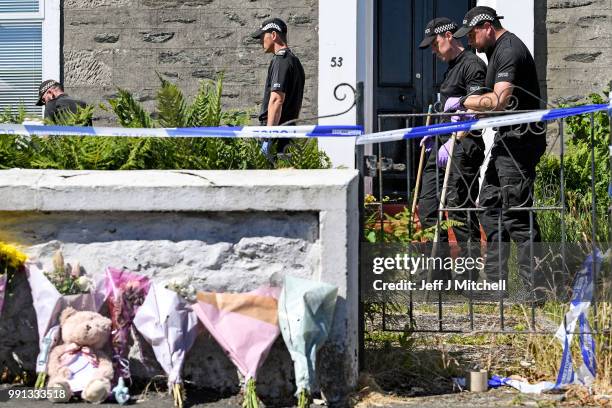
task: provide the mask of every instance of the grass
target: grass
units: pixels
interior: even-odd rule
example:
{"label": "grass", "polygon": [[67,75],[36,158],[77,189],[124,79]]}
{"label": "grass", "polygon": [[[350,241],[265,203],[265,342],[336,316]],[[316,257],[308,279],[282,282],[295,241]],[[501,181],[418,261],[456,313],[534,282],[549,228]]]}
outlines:
{"label": "grass", "polygon": [[[533,383],[546,380],[554,382],[557,376],[563,348],[553,334],[532,334],[529,330],[543,330],[539,323],[544,320],[558,327],[569,306],[557,301],[550,301],[536,310],[536,327],[532,327],[530,308],[520,304],[508,306],[508,312],[517,317],[518,321],[512,328],[525,333],[461,333],[443,334],[439,333],[389,332],[373,330],[366,334],[366,369],[386,391],[391,390],[401,395],[403,388],[423,387],[429,395],[452,392],[451,376],[464,376],[466,371],[475,366],[488,369],[491,373],[505,376],[518,375]],[[612,305],[608,302],[598,302],[590,311],[589,320],[592,326],[597,322],[598,332],[594,336],[596,347],[597,377],[593,389],[592,399],[597,400],[599,395],[612,393]],[[474,311],[484,315],[497,316],[499,312],[497,304],[474,305]],[[581,357],[576,334],[571,347],[575,369],[581,365]],[[437,313],[437,305],[419,303],[415,308],[415,314]],[[445,313],[466,314],[468,305],[453,305],[445,308]],[[611,285],[609,281],[601,286],[600,299],[612,299]],[[568,392],[576,402],[585,400],[582,391],[570,386]]]}
{"label": "grass", "polygon": [[[600,393],[612,393],[612,307],[609,300],[597,303],[591,310],[588,317],[594,332],[594,338],[596,345],[596,355],[597,377],[593,388]],[[548,378],[546,379],[556,378],[562,353],[561,345],[556,339],[546,336],[529,335],[523,342],[526,346],[528,356],[534,360],[534,367],[526,373],[528,378],[539,379]],[[544,313],[548,314],[557,324],[561,324],[564,315],[567,310],[566,306],[558,304],[547,304],[544,308]],[[571,348],[575,368],[579,366],[581,361],[577,335],[574,337]],[[611,299],[612,289],[609,280],[603,286],[600,299]],[[593,326],[596,321],[597,329]]]}

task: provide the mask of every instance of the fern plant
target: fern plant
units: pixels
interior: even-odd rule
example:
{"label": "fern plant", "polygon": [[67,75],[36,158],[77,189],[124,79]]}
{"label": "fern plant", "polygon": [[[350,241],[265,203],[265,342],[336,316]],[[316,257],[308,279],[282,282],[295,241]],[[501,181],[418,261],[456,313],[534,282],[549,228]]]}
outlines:
{"label": "fern plant", "polygon": [[[259,140],[230,138],[151,138],[74,136],[66,137],[37,137],[27,138],[9,135],[0,135],[0,168],[20,167],[25,168],[125,170],[132,169],[265,169],[284,167],[311,169],[331,166],[326,154],[318,151],[316,140],[297,139],[288,149],[284,157],[272,164],[264,155]],[[108,105],[101,104],[102,109],[113,112],[121,126],[128,128],[243,126],[249,121],[249,115],[246,111],[235,110],[223,111],[222,106],[223,75],[219,76],[216,81],[207,80],[201,82],[198,92],[192,102],[188,101],[179,87],[159,75],[160,87],[156,94],[156,111],[149,114],[127,89],[118,89],[116,97],[108,100]],[[94,107],[88,106],[75,112],[63,111],[52,121],[46,120],[46,124],[86,126],[92,122]],[[8,108],[0,116],[0,122],[22,123],[26,116],[25,107],[14,112]]]}
{"label": "fern plant", "polygon": [[317,140],[313,138],[314,139],[295,139],[286,147],[285,154],[280,156],[277,162],[277,167],[289,167],[301,169],[314,169],[327,168],[331,167],[331,162],[328,156],[323,152],[318,150],[318,145]]}
{"label": "fern plant", "polygon": [[0,123],[22,123],[25,119],[27,115],[27,111],[23,103],[18,106],[16,113],[12,108],[7,106],[0,114]]}
{"label": "fern plant", "polygon": [[161,127],[185,127],[187,122],[187,105],[182,92],[176,85],[166,80],[158,74],[158,76],[161,82],[161,86],[157,93],[157,100],[158,122]]}
{"label": "fern plant", "polygon": [[130,92],[120,88],[118,91],[118,96],[108,101],[113,111],[116,115],[117,119],[121,126],[131,128],[149,128],[153,127],[153,121],[150,116],[134,98]]}
{"label": "fern plant", "polygon": [[[316,140],[295,140],[287,150],[287,154],[273,164],[263,154],[259,141],[250,139],[198,138],[182,138],[170,140],[160,140],[138,143],[131,152],[126,168],[146,168],[146,161],[138,158],[144,155],[148,157],[153,153],[151,149],[164,151],[169,159],[167,168],[213,169],[264,169],[288,167],[303,169],[326,168],[331,166],[330,160],[324,153],[319,151]],[[216,81],[201,81],[198,93],[190,104],[179,87],[159,75],[161,85],[156,96],[156,115],[148,114],[127,90],[120,90],[116,98],[109,100],[109,104],[122,125],[128,127],[199,127],[242,126],[248,122],[248,114],[243,111],[222,111],[223,74],[219,76]],[[154,121],[153,116],[159,118]]]}

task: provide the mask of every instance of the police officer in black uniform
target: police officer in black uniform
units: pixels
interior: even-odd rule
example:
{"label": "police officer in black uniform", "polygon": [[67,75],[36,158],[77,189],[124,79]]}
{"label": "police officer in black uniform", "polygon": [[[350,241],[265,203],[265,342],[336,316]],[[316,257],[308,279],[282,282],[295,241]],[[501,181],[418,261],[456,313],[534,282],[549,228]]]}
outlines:
{"label": "police officer in black uniform", "polygon": [[[304,69],[298,58],[290,49],[287,44],[287,26],[280,18],[271,18],[263,22],[258,30],[252,34],[253,38],[259,39],[265,52],[274,54],[269,66],[259,120],[262,126],[276,126],[298,118],[302,104],[305,79]],[[291,139],[277,139],[276,151],[280,152],[284,150]]]}
{"label": "police officer in black uniform", "polygon": [[[517,243],[518,249],[519,272],[525,283],[536,288],[541,287],[544,278],[541,273],[536,273],[532,282],[531,275],[530,241],[541,242],[539,226],[534,214],[531,226],[529,211],[505,211],[510,207],[531,207],[533,203],[533,187],[536,174],[536,166],[546,147],[545,127],[541,122],[532,125],[508,126],[498,128],[495,137],[487,170],[483,181],[479,198],[480,206],[486,209],[481,216],[481,223],[487,235],[488,248],[485,272],[488,280],[499,280],[499,258],[502,264],[502,280],[508,277],[507,265],[510,238]],[[477,111],[513,109],[520,110],[540,109],[540,94],[535,62],[527,47],[517,36],[503,28],[500,22],[501,18],[493,8],[480,6],[467,11],[463,21],[463,25],[453,36],[458,39],[468,34],[469,43],[481,52],[485,52],[488,58],[486,85],[489,92],[482,95],[463,98],[460,103],[463,107]],[[536,291],[536,297],[542,296],[544,292]],[[498,248],[499,234],[503,245]],[[497,227],[501,215],[501,230]]]}
{"label": "police officer in black uniform", "polygon": [[62,111],[69,111],[76,114],[79,108],[84,108],[87,106],[85,102],[72,98],[65,93],[62,85],[58,82],[54,80],[47,80],[42,82],[39,88],[37,106],[45,106],[44,117],[46,119],[56,120],[58,117],[58,113]]}
{"label": "police officer in black uniform", "polygon": [[[440,89],[441,103],[445,111],[456,109],[459,98],[469,94],[476,94],[483,91],[486,73],[486,64],[471,51],[465,50],[460,41],[452,37],[459,26],[448,18],[442,17],[431,20],[426,26],[424,38],[419,46],[422,49],[431,46],[432,50],[440,60],[448,64]],[[484,143],[481,137],[464,133],[457,135],[452,158],[447,194],[446,207],[475,207],[479,188],[478,179],[480,168],[484,159]],[[437,147],[434,137],[425,137],[422,142],[430,151],[422,178],[422,188],[419,200],[419,215],[422,226],[426,228],[436,224],[438,217],[439,199],[450,148],[450,139],[446,136],[438,139]],[[477,215],[472,213],[468,216],[467,211],[449,211],[449,218],[462,222],[462,226],[453,227],[459,246],[462,250],[462,256],[466,256],[467,242],[480,243],[480,229]],[[454,120],[461,120],[462,116],[457,116]],[[448,237],[441,236],[444,240]]]}

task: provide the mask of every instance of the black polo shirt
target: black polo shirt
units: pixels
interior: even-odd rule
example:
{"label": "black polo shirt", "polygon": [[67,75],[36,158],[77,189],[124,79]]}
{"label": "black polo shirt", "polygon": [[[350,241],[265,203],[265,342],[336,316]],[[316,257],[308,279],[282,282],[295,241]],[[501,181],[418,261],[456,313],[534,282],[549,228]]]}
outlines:
{"label": "black polo shirt", "polygon": [[[513,33],[507,31],[499,37],[493,48],[486,52],[488,59],[488,66],[486,80],[486,86],[492,90],[496,82],[509,82],[521,88],[513,88],[513,94],[518,100],[518,105],[509,107],[514,110],[531,110],[540,108],[540,92],[535,62],[529,50],[523,42]],[[534,94],[537,98],[535,98],[528,93]]]}
{"label": "black polo shirt", "polygon": [[465,50],[448,63],[448,68],[444,74],[444,78],[440,88],[442,108],[444,106],[447,99],[451,97],[461,97],[470,94],[481,94],[487,91],[483,88],[485,85],[485,80],[487,69],[486,64],[477,56],[472,52]]}
{"label": "black polo shirt", "polygon": [[298,118],[302,104],[305,79],[305,75],[304,70],[298,58],[292,52],[288,47],[277,52],[274,56],[269,66],[264,93],[261,110],[259,117],[260,122],[265,124],[268,116],[268,107],[271,91],[277,91],[283,92],[285,96],[280,119],[279,124]]}
{"label": "black polo shirt", "polygon": [[50,118],[53,120],[57,119],[56,115],[58,112],[67,110],[71,112],[76,114],[79,107],[84,108],[86,107],[86,103],[72,98],[66,94],[62,94],[54,99],[49,101],[45,104],[44,118]]}

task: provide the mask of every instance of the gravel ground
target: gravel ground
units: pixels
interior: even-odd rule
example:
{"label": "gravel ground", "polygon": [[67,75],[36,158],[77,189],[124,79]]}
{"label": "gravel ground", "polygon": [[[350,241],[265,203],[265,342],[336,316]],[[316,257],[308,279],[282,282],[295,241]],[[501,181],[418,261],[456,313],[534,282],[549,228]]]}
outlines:
{"label": "gravel ground", "polygon": [[400,407],[415,406],[425,408],[444,408],[448,407],[459,408],[490,407],[526,406],[541,407],[554,406],[562,400],[563,395],[552,395],[530,396],[521,394],[514,390],[506,388],[502,388],[482,393],[473,393],[467,392],[448,394],[435,396],[404,398],[390,396],[379,394],[374,394],[367,397],[356,405],[357,408],[376,407],[389,407],[393,408]]}
{"label": "gravel ground", "polygon": [[[413,397],[409,398],[375,393],[368,395],[355,404],[357,408],[376,407],[393,407],[416,406],[426,408],[440,408],[452,406],[454,408],[471,408],[479,406],[486,407],[500,407],[516,405],[531,406],[547,406],[541,403],[548,400],[552,403],[560,400],[561,395],[549,395],[534,397],[525,396],[508,389],[499,389],[483,393],[472,393],[466,392],[424,397]],[[241,399],[237,396],[215,400],[210,400],[207,396],[190,394],[192,398],[184,407],[229,408],[236,408],[241,407]],[[148,399],[132,403],[130,406],[152,408],[172,408],[173,404],[172,399],[164,394],[149,394]],[[0,402],[0,407],[39,408],[59,407],[45,400],[14,400],[7,402]],[[69,407],[80,408],[93,408],[92,404],[81,402],[71,402]],[[117,404],[105,403],[95,407],[117,407]],[[313,404],[312,408],[318,407]]]}
{"label": "gravel ground", "polygon": [[[0,407],[39,408],[46,408],[62,406],[79,408],[83,407],[118,407],[117,403],[107,403],[95,405],[76,400],[68,405],[61,405],[54,404],[46,400],[33,400],[23,399],[6,401],[6,391],[7,387],[5,384],[0,392],[0,396],[5,396],[0,403]],[[225,398],[219,398],[210,394],[193,392],[189,392],[190,400],[184,404],[185,407],[197,407],[218,408],[241,407],[241,397],[237,396],[233,396]],[[164,393],[153,393],[149,392],[146,397],[141,399],[133,398],[130,402],[130,406],[152,408],[173,408],[173,402],[172,397]]]}

